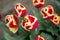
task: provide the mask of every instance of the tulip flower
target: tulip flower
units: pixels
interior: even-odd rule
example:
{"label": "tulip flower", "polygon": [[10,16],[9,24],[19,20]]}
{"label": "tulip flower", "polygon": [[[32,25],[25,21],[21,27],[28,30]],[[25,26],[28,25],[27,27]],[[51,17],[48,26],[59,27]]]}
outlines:
{"label": "tulip flower", "polygon": [[39,8],[43,6],[45,2],[45,0],[33,0],[33,5],[37,8]]}
{"label": "tulip flower", "polygon": [[28,31],[30,31],[37,28],[38,26],[38,19],[34,16],[30,15],[26,15],[24,19],[21,24],[23,28],[27,30]]}
{"label": "tulip flower", "polygon": [[50,5],[47,6],[41,9],[41,11],[40,11],[44,19],[49,19],[53,18],[54,12],[53,7]]}
{"label": "tulip flower", "polygon": [[47,40],[39,35],[36,35],[38,36],[35,36],[35,40]]}
{"label": "tulip flower", "polygon": [[5,18],[5,22],[7,22],[7,24],[6,24],[10,31],[14,33],[16,33],[18,30],[18,24],[17,26],[18,22],[18,18],[17,20],[16,16],[12,15],[7,15]]}
{"label": "tulip flower", "polygon": [[26,9],[25,6],[24,6],[20,3],[16,3],[15,8],[14,7],[15,12],[18,17],[24,17],[26,13]]}
{"label": "tulip flower", "polygon": [[56,14],[54,14],[54,16],[50,21],[54,24],[59,24],[60,22],[60,17]]}

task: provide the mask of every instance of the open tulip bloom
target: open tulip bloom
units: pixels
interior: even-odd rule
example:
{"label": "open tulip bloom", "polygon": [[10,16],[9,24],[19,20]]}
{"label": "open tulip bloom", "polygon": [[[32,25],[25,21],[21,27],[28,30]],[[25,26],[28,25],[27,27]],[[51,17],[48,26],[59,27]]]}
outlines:
{"label": "open tulip bloom", "polygon": [[26,15],[25,18],[25,20],[22,20],[21,24],[23,28],[27,30],[28,31],[30,31],[37,28],[38,26],[38,21],[36,17],[31,15]]}
{"label": "open tulip bloom", "polygon": [[5,17],[5,21],[8,23],[6,24],[10,31],[14,33],[16,33],[18,30],[18,24],[17,26],[18,22],[18,18],[17,20],[16,16],[12,15],[8,15]]}

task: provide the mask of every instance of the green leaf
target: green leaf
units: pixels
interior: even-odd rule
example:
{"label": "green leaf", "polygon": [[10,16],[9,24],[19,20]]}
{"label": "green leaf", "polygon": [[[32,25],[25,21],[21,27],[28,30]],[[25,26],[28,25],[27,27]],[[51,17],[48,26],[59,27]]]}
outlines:
{"label": "green leaf", "polygon": [[41,33],[41,36],[45,38],[47,40],[53,40],[53,37],[52,36],[45,33]]}
{"label": "green leaf", "polygon": [[57,40],[60,40],[60,36],[59,37],[58,35]]}
{"label": "green leaf", "polygon": [[60,6],[60,0],[56,0],[56,1]]}
{"label": "green leaf", "polygon": [[30,40],[34,40],[35,35],[36,37],[37,32],[33,31],[32,31],[30,35]]}
{"label": "green leaf", "polygon": [[6,40],[24,40],[25,38],[25,36],[19,35],[18,36],[16,35],[11,36],[11,35],[4,31],[4,36]]}

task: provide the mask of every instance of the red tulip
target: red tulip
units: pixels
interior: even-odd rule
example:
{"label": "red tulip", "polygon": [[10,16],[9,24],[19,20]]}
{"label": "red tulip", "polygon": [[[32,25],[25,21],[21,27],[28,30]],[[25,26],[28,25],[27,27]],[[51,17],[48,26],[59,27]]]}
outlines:
{"label": "red tulip", "polygon": [[38,36],[35,36],[35,40],[47,40],[39,35],[36,35]]}
{"label": "red tulip", "polygon": [[54,24],[59,24],[60,22],[60,17],[56,14],[54,14],[54,16],[50,21]]}
{"label": "red tulip", "polygon": [[16,4],[14,9],[17,16],[20,17],[24,17],[26,13],[26,8],[20,3],[18,3]]}
{"label": "red tulip", "polygon": [[33,0],[33,5],[37,8],[39,8],[43,6],[45,2],[45,0]]}
{"label": "red tulip", "polygon": [[24,19],[21,24],[23,28],[27,30],[28,31],[30,31],[37,28],[38,26],[38,21],[36,17],[31,15],[26,15],[25,17],[25,21]]}
{"label": "red tulip", "polygon": [[44,19],[49,19],[53,18],[53,15],[54,11],[52,6],[50,5],[47,6],[41,9],[41,13]]}
{"label": "red tulip", "polygon": [[18,30],[18,25],[17,27],[18,22],[18,18],[17,20],[16,16],[12,15],[8,15],[5,17],[5,21],[7,22],[6,26],[7,25],[11,32],[16,33]]}

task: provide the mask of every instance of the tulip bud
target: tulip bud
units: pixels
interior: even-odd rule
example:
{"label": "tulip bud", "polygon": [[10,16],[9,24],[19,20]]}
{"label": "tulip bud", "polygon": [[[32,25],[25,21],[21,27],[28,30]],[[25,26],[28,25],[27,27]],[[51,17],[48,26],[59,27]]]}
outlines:
{"label": "tulip bud", "polygon": [[53,15],[54,11],[52,6],[50,5],[47,6],[41,9],[41,13],[44,19],[49,19],[53,18]]}
{"label": "tulip bud", "polygon": [[39,35],[37,35],[36,37],[35,35],[35,40],[45,40],[45,38],[44,38]]}
{"label": "tulip bud", "polygon": [[59,18],[60,20],[60,17],[56,14],[54,14],[54,16],[50,21],[54,24],[59,24],[60,22]]}
{"label": "tulip bud", "polygon": [[17,16],[20,17],[24,17],[26,13],[26,9],[25,6],[24,6],[20,3],[18,3],[16,4],[14,9]]}
{"label": "tulip bud", "polygon": [[45,2],[45,0],[33,0],[33,5],[37,8],[39,8],[43,6]]}

